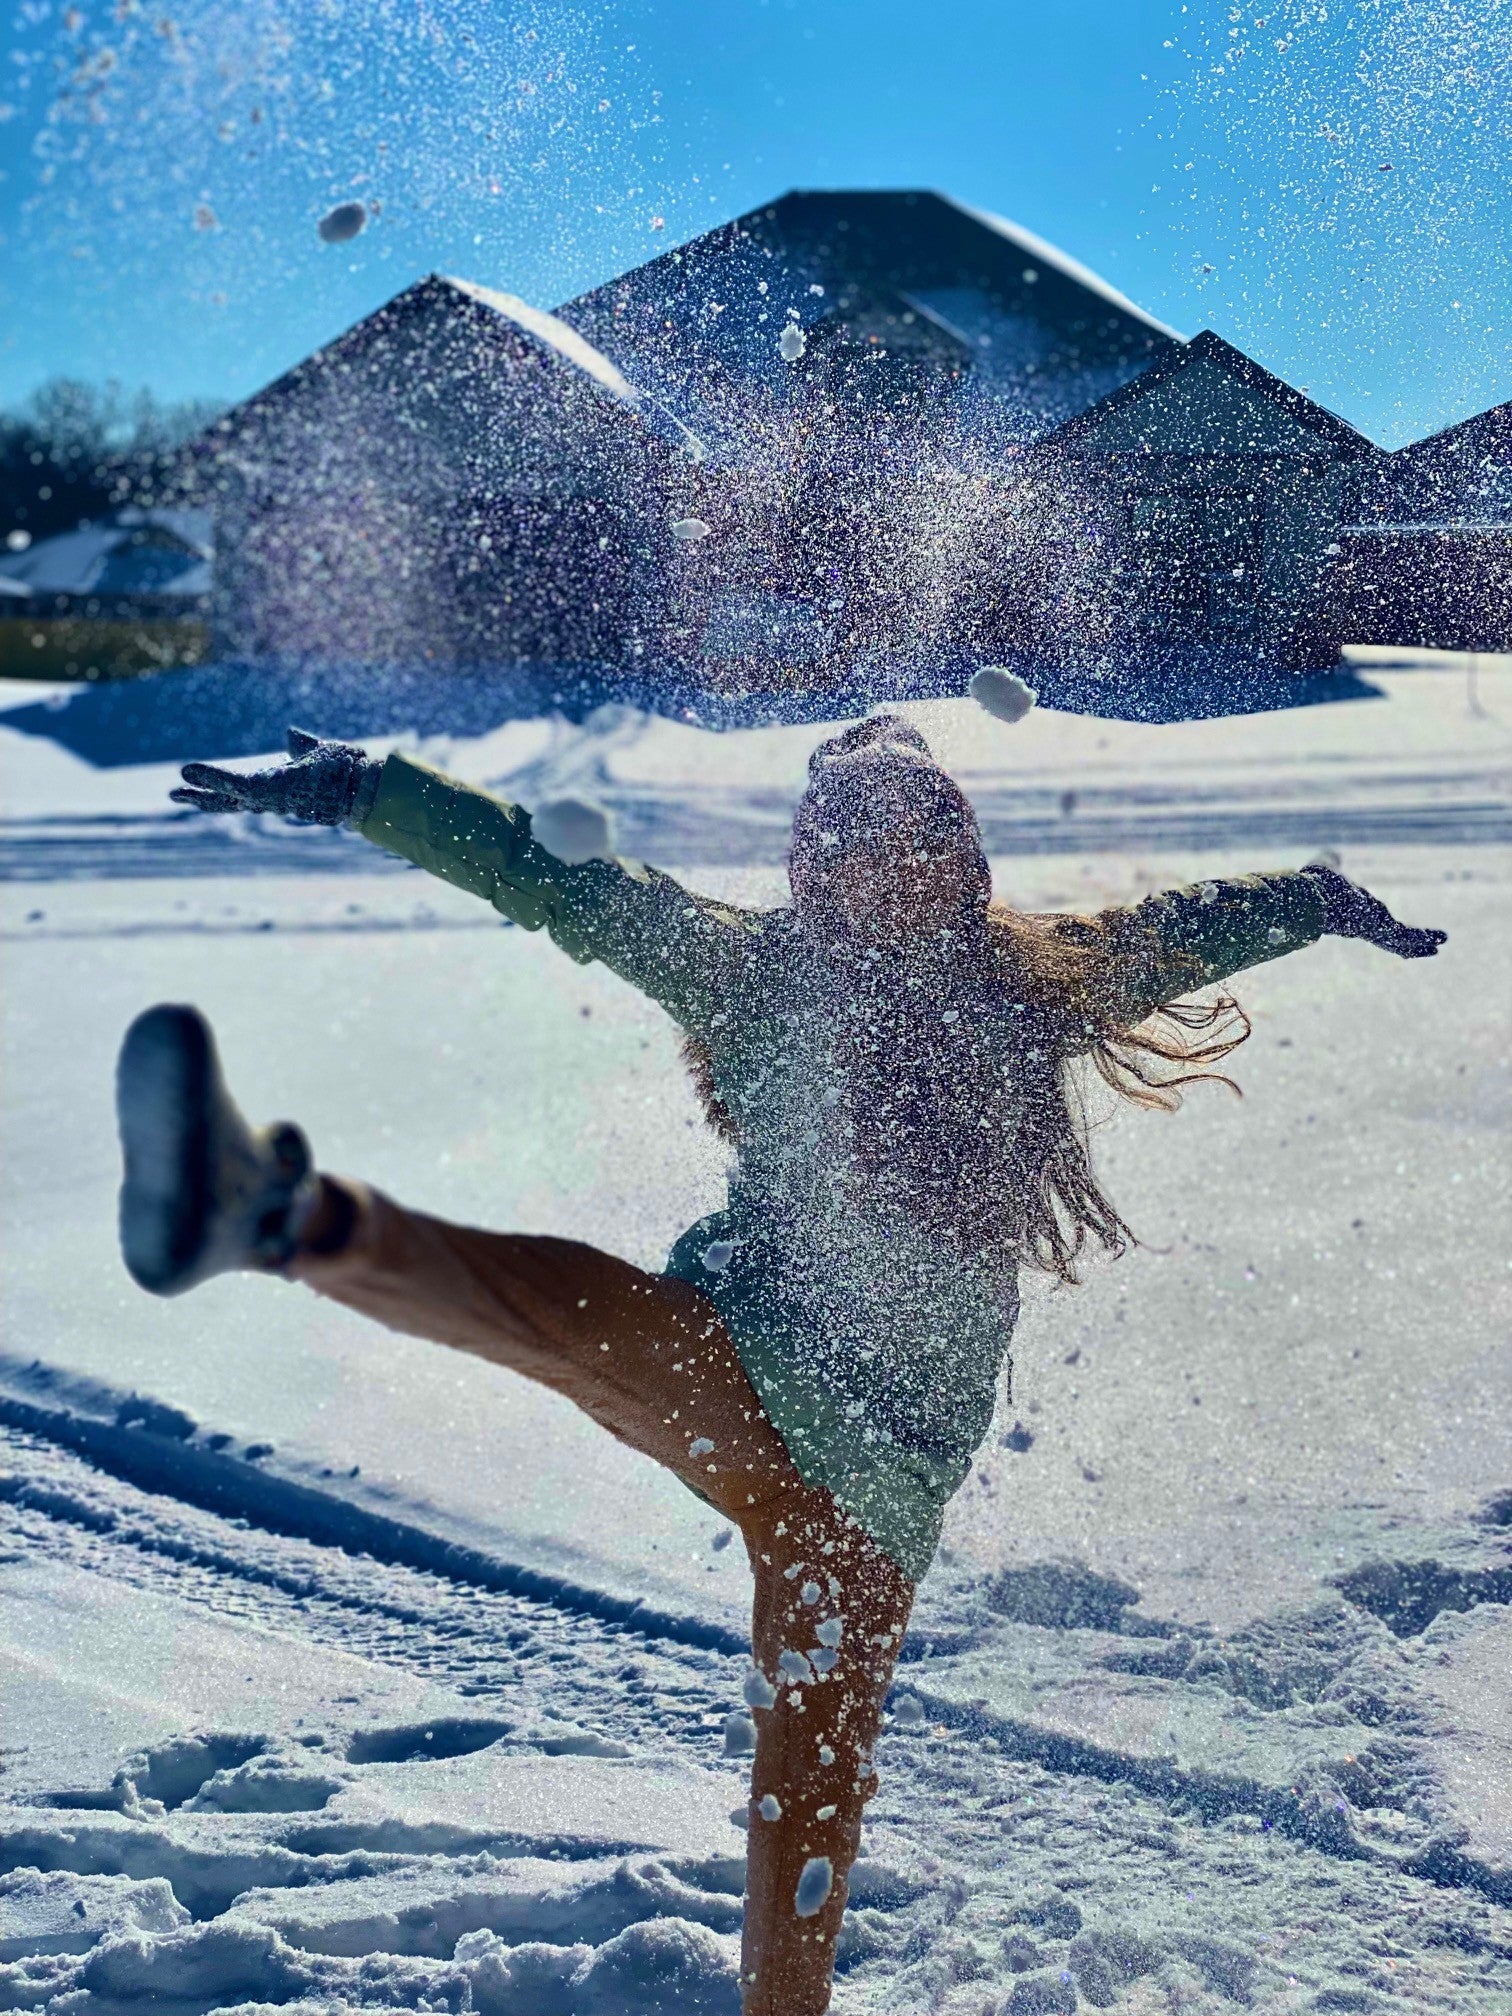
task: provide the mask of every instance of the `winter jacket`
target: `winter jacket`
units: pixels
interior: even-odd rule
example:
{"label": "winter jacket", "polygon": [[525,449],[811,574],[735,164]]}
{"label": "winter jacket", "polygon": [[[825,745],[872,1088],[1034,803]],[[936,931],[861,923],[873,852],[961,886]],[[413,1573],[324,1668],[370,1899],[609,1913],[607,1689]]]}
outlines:
{"label": "winter jacket", "polygon": [[[962,1236],[930,1206],[939,1158],[930,1141],[964,1141],[1012,1123],[1016,1062],[1033,1024],[1004,988],[963,995],[942,966],[938,988],[887,974],[885,954],[843,966],[813,947],[791,907],[754,912],[701,897],[655,869],[613,860],[569,866],[533,841],[528,813],[397,753],[387,758],[376,798],[360,829],[367,839],[485,900],[524,929],[543,929],[579,964],[599,960],[651,998],[708,1048],[716,1091],[739,1137],[726,1206],[679,1238],[666,1271],[705,1290],[719,1311],[758,1395],[806,1481],[829,1490],[910,1576],[922,1577],[935,1549],[946,1503],[963,1481],[990,1421],[1018,1307],[1017,1268],[1005,1249]],[[1316,939],[1323,930],[1322,900],[1309,876],[1286,872],[1229,879],[1169,892],[1096,920],[1128,949],[1102,1013],[1117,1026],[1133,1026],[1165,1002]],[[873,1027],[884,1051],[872,1060],[877,1112],[855,1113],[851,1100]],[[857,1153],[860,1139],[896,1140],[896,1169]],[[885,1004],[903,999],[909,1011],[901,1025]]]}

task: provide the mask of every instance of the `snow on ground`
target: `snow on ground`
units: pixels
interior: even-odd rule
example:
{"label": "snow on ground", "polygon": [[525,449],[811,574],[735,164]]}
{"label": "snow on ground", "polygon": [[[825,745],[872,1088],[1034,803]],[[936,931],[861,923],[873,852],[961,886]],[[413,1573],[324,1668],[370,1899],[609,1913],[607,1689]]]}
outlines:
{"label": "snow on ground", "polygon": [[[0,1875],[0,2005],[75,2011],[307,2004],[527,2011],[734,2009],[743,1787],[723,1727],[741,1697],[746,1565],[693,1496],[512,1375],[382,1332],[279,1283],[224,1280],[171,1305],[139,1295],[115,1260],[111,1062],[125,1022],[152,999],[196,999],[216,1021],[234,1087],[257,1117],[298,1116],[325,1159],[446,1214],[592,1239],[655,1266],[682,1225],[717,1200],[721,1172],[659,1015],[614,981],[343,836],[196,824],[163,808],[172,764],[98,768],[0,720],[5,1008],[5,1354],[0,1370],[0,1673],[6,1736]],[[1510,673],[1375,673],[1381,699],[1159,728],[1036,712],[1010,727],[965,701],[910,708],[982,811],[1001,892],[1028,906],[1089,907],[1224,869],[1296,864],[1326,845],[1405,916],[1451,930],[1440,960],[1409,967],[1337,942],[1261,970],[1241,986],[1257,1035],[1235,1061],[1246,1101],[1199,1092],[1178,1118],[1122,1117],[1100,1141],[1113,1191],[1146,1245],[1078,1290],[1027,1296],[1013,1384],[923,1593],[902,1688],[923,1707],[887,1735],[834,2007],[860,2010],[1501,2009],[1512,1995],[1512,1771],[1504,1677],[1512,1667],[1512,1388],[1505,1363]],[[583,792],[615,812],[620,842],[710,890],[775,901],[784,827],[818,728],[722,734],[613,711],[578,731],[539,721],[420,746],[435,760],[533,799]]]}

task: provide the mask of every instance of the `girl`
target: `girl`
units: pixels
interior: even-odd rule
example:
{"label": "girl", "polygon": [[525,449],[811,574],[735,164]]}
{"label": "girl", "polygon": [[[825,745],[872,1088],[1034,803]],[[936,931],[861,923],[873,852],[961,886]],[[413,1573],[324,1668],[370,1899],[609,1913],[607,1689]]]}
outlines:
{"label": "girl", "polygon": [[385,761],[291,730],[289,765],[248,775],[192,763],[175,798],[210,811],[276,812],[356,828],[369,840],[479,896],[583,963],[598,958],[664,1007],[676,1023],[708,1117],[734,1150],[727,1206],[682,1236],[660,1275],[573,1241],[468,1230],[410,1210],[356,1181],[316,1172],[297,1128],[249,1129],[223,1087],[208,1026],[190,1007],[154,1007],[127,1034],[118,1071],[124,1260],[143,1288],[171,1295],[228,1268],[273,1269],[395,1328],[481,1355],[561,1391],[621,1439],[664,1464],[742,1532],[755,1576],[753,1663],[745,1688],[755,1723],[742,1972],[746,2016],[819,2016],[825,2009],[884,1697],[944,1513],[988,1427],[1018,1307],[1017,1270],[1030,1264],[1070,1281],[1087,1240],[1121,1252],[1129,1233],[1094,1177],[1073,1082],[1081,1058],[1132,1099],[1165,1105],[1249,1033],[1234,1002],[1195,1006],[1181,996],[1330,933],[1363,937],[1405,958],[1434,954],[1445,933],[1408,927],[1329,867],[1211,882],[1091,917],[1022,914],[996,903],[973,811],[908,722],[886,714],[860,722],[816,750],[792,832],[789,906],[759,913],[714,902],[645,867],[606,859],[569,867],[532,840],[529,815],[396,753]]}

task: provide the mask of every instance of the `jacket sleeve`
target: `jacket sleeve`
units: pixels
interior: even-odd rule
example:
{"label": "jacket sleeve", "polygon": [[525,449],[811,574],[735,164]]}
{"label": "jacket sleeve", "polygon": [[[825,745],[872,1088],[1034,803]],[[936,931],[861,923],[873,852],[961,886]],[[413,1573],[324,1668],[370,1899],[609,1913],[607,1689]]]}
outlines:
{"label": "jacket sleeve", "polygon": [[367,840],[491,904],[500,914],[528,931],[546,928],[554,943],[580,964],[600,961],[658,1003],[686,1028],[705,1025],[761,930],[761,916],[694,895],[668,876],[638,864],[597,860],[569,866],[532,839],[529,813],[397,752],[386,758],[375,801],[358,829]]}
{"label": "jacket sleeve", "polygon": [[1316,881],[1304,871],[1281,871],[1214,880],[1153,895],[1130,907],[1106,911],[1091,919],[1065,919],[1066,936],[1099,943],[1113,954],[1097,1006],[1110,1022],[1131,1028],[1169,1002],[1253,966],[1315,942],[1324,932],[1324,903]]}

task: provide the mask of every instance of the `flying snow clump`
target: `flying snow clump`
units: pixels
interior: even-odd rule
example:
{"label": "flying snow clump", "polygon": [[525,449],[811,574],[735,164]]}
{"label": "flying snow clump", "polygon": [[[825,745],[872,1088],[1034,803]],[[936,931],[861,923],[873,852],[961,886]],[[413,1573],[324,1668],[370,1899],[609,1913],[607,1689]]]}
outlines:
{"label": "flying snow clump", "polygon": [[1019,675],[1003,667],[985,666],[978,669],[970,681],[969,693],[987,713],[1008,723],[1015,723],[1023,719],[1036,704],[1037,694]]}
{"label": "flying snow clump", "polygon": [[789,322],[782,330],[778,340],[779,354],[784,361],[791,363],[798,361],[805,353],[807,346],[807,338],[801,326],[795,322]]}
{"label": "flying snow clump", "polygon": [[747,1675],[743,1684],[743,1697],[748,1705],[755,1708],[770,1709],[777,1701],[777,1689],[761,1670],[753,1668]]}
{"label": "flying snow clump", "polygon": [[670,527],[672,537],[680,542],[691,543],[707,538],[710,534],[711,528],[707,522],[696,516],[672,521]]}
{"label": "flying snow clump", "polygon": [[725,1756],[735,1756],[751,1754],[756,1748],[756,1730],[754,1722],[748,1714],[737,1711],[726,1716],[723,1727]]}
{"label": "flying snow clump", "polygon": [[612,829],[609,815],[602,807],[588,801],[568,796],[547,801],[531,812],[532,835],[541,845],[567,865],[580,865],[594,858],[609,859],[612,855]]}
{"label": "flying snow clump", "polygon": [[361,233],[368,221],[368,210],[362,201],[351,200],[337,204],[320,220],[317,228],[320,239],[327,244],[337,244],[351,241]]}
{"label": "flying snow clump", "polygon": [[828,1857],[814,1856],[806,1860],[799,1879],[795,1901],[795,1914],[801,1917],[812,1917],[821,1910],[831,1891],[833,1879],[832,1863]]}
{"label": "flying snow clump", "polygon": [[923,1723],[924,1713],[921,1703],[915,1697],[905,1694],[895,1703],[894,1718],[897,1726],[908,1729],[917,1728]]}
{"label": "flying snow clump", "polygon": [[727,1269],[735,1249],[734,1242],[727,1240],[714,1240],[704,1250],[701,1256],[702,1265],[709,1273],[720,1274]]}

